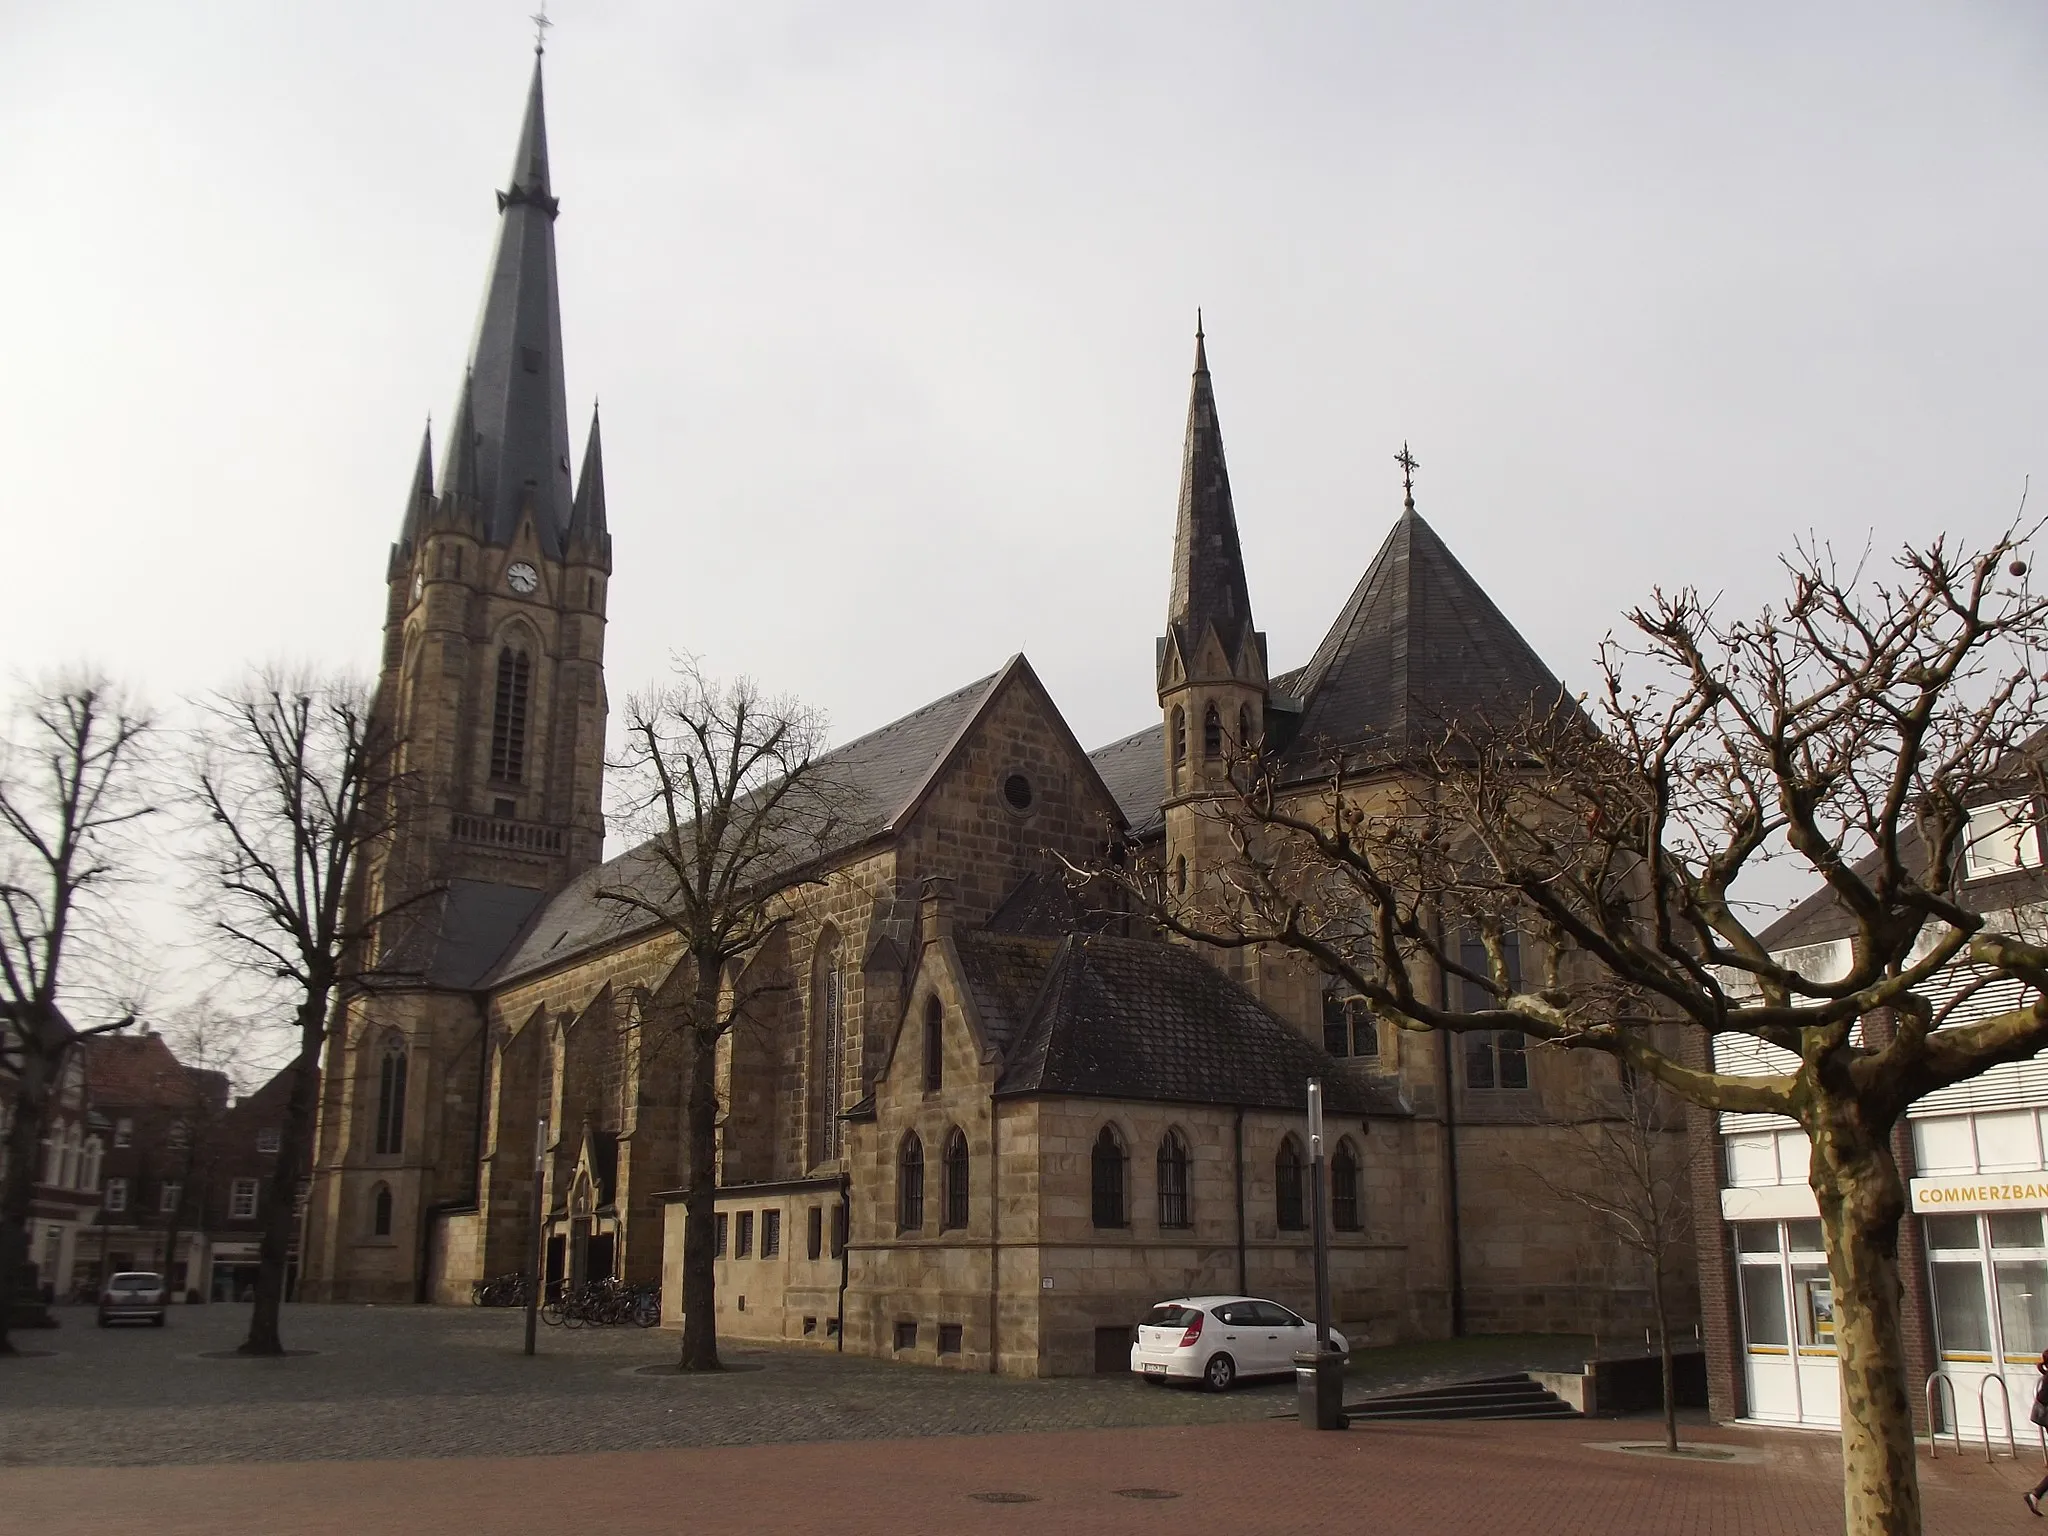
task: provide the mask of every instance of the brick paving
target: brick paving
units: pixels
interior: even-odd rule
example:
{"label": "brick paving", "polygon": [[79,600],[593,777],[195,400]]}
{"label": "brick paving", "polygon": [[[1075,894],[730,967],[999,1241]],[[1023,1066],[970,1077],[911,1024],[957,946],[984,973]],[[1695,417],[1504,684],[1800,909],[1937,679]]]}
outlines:
{"label": "brick paving", "polygon": [[[1125,1532],[1474,1532],[1799,1536],[1840,1531],[1838,1447],[1830,1436],[1689,1426],[1688,1437],[1748,1448],[1744,1464],[1694,1464],[1625,1456],[1599,1446],[1656,1434],[1649,1421],[1365,1425],[1343,1434],[1315,1434],[1270,1418],[1291,1399],[1287,1386],[1212,1396],[1146,1389],[1124,1378],[1017,1383],[794,1351],[731,1351],[750,1370],[711,1380],[636,1377],[634,1366],[669,1358],[673,1335],[626,1330],[545,1332],[539,1360],[520,1357],[516,1314],[419,1309],[291,1308],[286,1342],[323,1353],[275,1363],[197,1358],[239,1336],[241,1308],[179,1310],[167,1330],[97,1331],[69,1312],[64,1330],[22,1339],[55,1355],[0,1363],[0,1526],[49,1534],[146,1527],[155,1536],[205,1532],[504,1532],[565,1516],[616,1534],[776,1527],[782,1533]],[[2017,1498],[2037,1469],[1947,1456],[1922,1466],[1930,1533],[2034,1529]]]}
{"label": "brick paving", "polygon": [[[0,1471],[0,1500],[13,1528],[56,1536],[139,1528],[160,1536],[206,1533],[507,1533],[565,1520],[615,1535],[771,1528],[787,1536],[951,1536],[955,1532],[1088,1533],[1403,1533],[1623,1533],[1627,1536],[1819,1536],[1842,1529],[1834,1444],[1806,1436],[1710,1432],[1712,1437],[1762,1447],[1761,1465],[1704,1466],[1646,1461],[1588,1447],[1586,1423],[1540,1423],[1377,1426],[1329,1435],[1273,1423],[606,1453],[560,1457],[103,1469],[42,1468]],[[1948,1459],[1925,1468],[1929,1532],[1939,1536],[2033,1526],[2017,1499],[2022,1470]],[[1021,1495],[1026,1502],[983,1503],[976,1494]],[[1172,1497],[1131,1498],[1125,1489]]]}

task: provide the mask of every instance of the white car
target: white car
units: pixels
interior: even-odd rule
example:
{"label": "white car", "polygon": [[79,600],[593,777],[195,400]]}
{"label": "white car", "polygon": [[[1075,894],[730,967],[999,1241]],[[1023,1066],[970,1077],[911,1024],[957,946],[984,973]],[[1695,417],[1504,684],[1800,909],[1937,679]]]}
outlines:
{"label": "white car", "polygon": [[[1132,1371],[1146,1381],[1199,1381],[1212,1391],[1226,1391],[1237,1378],[1288,1373],[1294,1369],[1293,1355],[1315,1350],[1315,1323],[1270,1300],[1235,1296],[1205,1296],[1174,1299],[1156,1305],[1138,1327],[1130,1358]],[[1348,1340],[1333,1327],[1328,1338],[1332,1352],[1348,1354]]]}

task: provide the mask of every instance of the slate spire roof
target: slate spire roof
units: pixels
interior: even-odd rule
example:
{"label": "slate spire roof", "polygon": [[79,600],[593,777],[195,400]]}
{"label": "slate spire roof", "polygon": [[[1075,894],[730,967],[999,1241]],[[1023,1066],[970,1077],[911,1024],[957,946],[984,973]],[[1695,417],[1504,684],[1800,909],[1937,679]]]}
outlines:
{"label": "slate spire roof", "polygon": [[1252,625],[1251,607],[1204,337],[1198,318],[1196,354],[1187,419],[1168,611],[1169,634],[1176,639],[1184,662],[1191,661],[1207,627],[1214,625],[1226,654],[1235,660]]}
{"label": "slate spire roof", "polygon": [[1275,681],[1303,699],[1303,716],[1294,740],[1297,755],[1333,745],[1401,752],[1425,748],[1440,737],[1445,725],[1556,702],[1563,686],[1413,506],[1412,498],[1307,666],[1297,675]]}
{"label": "slate spire roof", "polygon": [[[553,227],[559,206],[551,188],[544,114],[541,59],[537,53],[509,189],[499,193],[500,229],[472,349],[465,393],[474,436],[476,485],[487,540],[508,543],[529,501],[543,552],[558,556],[571,512],[569,442]],[[451,467],[459,460],[461,443],[450,454]]]}

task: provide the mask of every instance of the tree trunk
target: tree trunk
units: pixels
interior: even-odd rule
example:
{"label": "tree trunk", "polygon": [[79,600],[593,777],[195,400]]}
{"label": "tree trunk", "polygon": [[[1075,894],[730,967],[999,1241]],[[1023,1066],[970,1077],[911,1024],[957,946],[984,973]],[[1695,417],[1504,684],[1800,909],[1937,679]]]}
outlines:
{"label": "tree trunk", "polygon": [[275,1356],[284,1354],[280,1322],[293,1228],[297,1215],[297,1189],[310,1136],[318,1071],[330,985],[315,984],[299,1009],[300,1050],[291,1067],[292,1077],[282,1125],[279,1149],[269,1183],[249,1333],[238,1351],[246,1355]]}
{"label": "tree trunk", "polygon": [[1662,1255],[1661,1251],[1651,1255],[1651,1276],[1654,1316],[1660,1355],[1662,1397],[1666,1451],[1675,1455],[1679,1448],[1675,1388],[1675,1374]]}
{"label": "tree trunk", "polygon": [[1811,1181],[1819,1201],[1833,1291],[1833,1323],[1840,1378],[1846,1531],[1852,1536],[1920,1536],[1922,1516],[1901,1323],[1898,1229],[1906,1207],[1904,1188],[1889,1146],[1888,1126],[1870,1125],[1854,1101],[1831,1095],[1821,1103],[1825,1117],[1808,1128],[1813,1140]]}
{"label": "tree trunk", "polygon": [[61,1062],[61,1053],[53,1060],[45,1048],[46,1034],[43,1019],[33,1017],[19,1021],[19,1043],[22,1053],[21,1068],[15,1087],[7,1140],[5,1184],[0,1184],[0,1355],[14,1355],[9,1329],[16,1292],[26,1274],[30,1249],[30,1230],[35,1188],[42,1173],[41,1139]]}
{"label": "tree trunk", "polygon": [[685,1241],[683,1287],[684,1324],[679,1367],[685,1371],[721,1371],[716,1338],[714,1249],[717,1145],[716,1034],[711,1022],[717,1018],[720,978],[716,968],[700,967],[694,1013],[685,1030],[686,1073],[684,1138],[686,1154]]}

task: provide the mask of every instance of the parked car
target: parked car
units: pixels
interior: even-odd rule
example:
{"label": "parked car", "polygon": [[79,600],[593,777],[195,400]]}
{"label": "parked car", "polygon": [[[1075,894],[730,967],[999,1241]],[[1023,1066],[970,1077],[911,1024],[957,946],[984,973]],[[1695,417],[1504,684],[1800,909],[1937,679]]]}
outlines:
{"label": "parked car", "polygon": [[163,1275],[153,1272],[119,1272],[112,1275],[99,1297],[98,1322],[103,1328],[116,1321],[148,1321],[159,1328],[165,1324],[168,1295]]}
{"label": "parked car", "polygon": [[[1157,1304],[1138,1327],[1131,1352],[1131,1370],[1147,1382],[1198,1381],[1213,1391],[1225,1391],[1239,1378],[1292,1372],[1294,1354],[1315,1350],[1316,1325],[1275,1302],[1259,1298],[1232,1296],[1183,1297]],[[1328,1341],[1333,1352],[1348,1354],[1348,1340],[1333,1328]]]}

